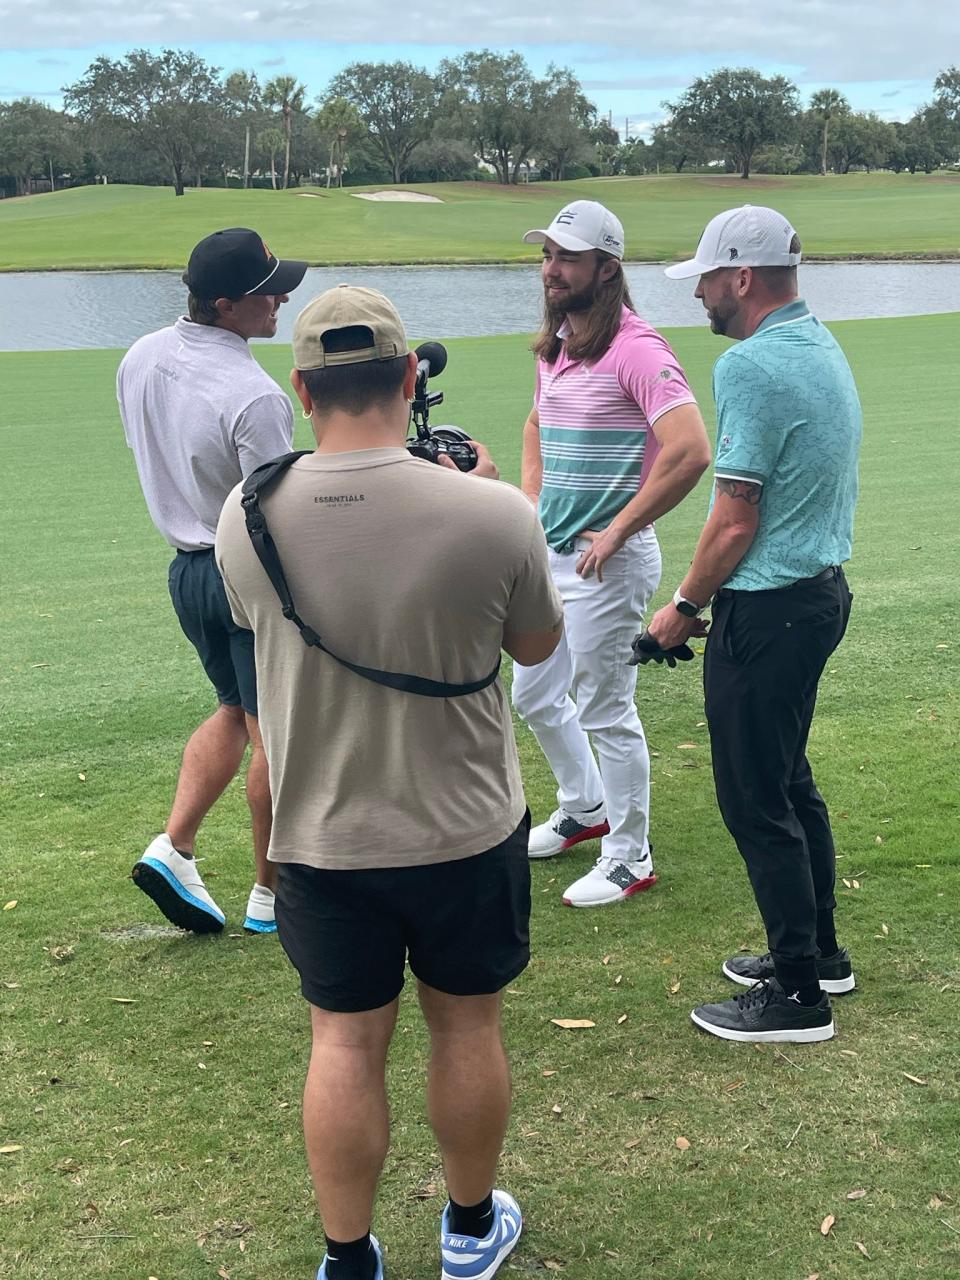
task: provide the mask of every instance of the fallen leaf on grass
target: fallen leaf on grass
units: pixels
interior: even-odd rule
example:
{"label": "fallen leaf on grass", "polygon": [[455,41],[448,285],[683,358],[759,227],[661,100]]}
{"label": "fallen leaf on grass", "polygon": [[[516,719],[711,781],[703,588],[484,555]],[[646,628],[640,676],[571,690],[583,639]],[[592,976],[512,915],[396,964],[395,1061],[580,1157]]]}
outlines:
{"label": "fallen leaf on grass", "polygon": [[596,1023],[588,1019],[578,1019],[556,1018],[551,1020],[552,1024],[562,1029],[587,1029],[596,1027]]}
{"label": "fallen leaf on grass", "polygon": [[556,1070],[550,1069],[542,1071],[542,1076],[545,1078],[551,1078],[557,1074]]}
{"label": "fallen leaf on grass", "polygon": [[945,1202],[937,1195],[933,1195],[929,1202],[929,1207],[935,1211],[943,1207]]}
{"label": "fallen leaf on grass", "polygon": [[625,1143],[625,1149],[633,1149],[639,1146],[642,1142],[642,1138],[636,1137]]}
{"label": "fallen leaf on grass", "polygon": [[12,1154],[23,1150],[22,1145],[14,1144],[10,1144],[0,1147],[0,1154]]}
{"label": "fallen leaf on grass", "polygon": [[618,1017],[617,1021],[617,1025],[623,1025],[628,1019],[628,1015],[625,1013]]}
{"label": "fallen leaf on grass", "polygon": [[855,1243],[858,1250],[866,1259],[870,1260],[870,1255],[865,1245],[861,1242],[857,1241]]}
{"label": "fallen leaf on grass", "polygon": [[681,984],[679,980],[673,984],[669,988],[669,994],[675,995],[680,992]]}
{"label": "fallen leaf on grass", "polygon": [[851,1191],[846,1194],[846,1199],[849,1201],[854,1201],[862,1199],[868,1194],[867,1190],[862,1188]]}
{"label": "fallen leaf on grass", "polygon": [[909,1073],[903,1071],[904,1078],[918,1086],[927,1086],[927,1081]]}
{"label": "fallen leaf on grass", "polygon": [[829,1214],[823,1220],[820,1225],[820,1234],[825,1237],[829,1234],[836,1221],[835,1215]]}
{"label": "fallen leaf on grass", "polygon": [[562,1114],[562,1108],[559,1104],[555,1104],[551,1110],[554,1115],[559,1116]]}
{"label": "fallen leaf on grass", "polygon": [[221,1267],[216,1273],[220,1280],[230,1280],[230,1273],[225,1267]]}
{"label": "fallen leaf on grass", "polygon": [[618,986],[622,983],[623,977],[622,973],[614,979],[614,985]]}
{"label": "fallen leaf on grass", "polygon": [[120,1148],[126,1147],[136,1140],[132,1138],[127,1138],[119,1143],[118,1146]]}
{"label": "fallen leaf on grass", "polygon": [[9,990],[13,990],[20,989],[21,984],[16,982],[4,982],[4,987]]}
{"label": "fallen leaf on grass", "polygon": [[565,1269],[565,1264],[559,1261],[552,1259],[543,1259],[543,1267],[548,1270],[555,1271],[561,1271]]}
{"label": "fallen leaf on grass", "polygon": [[677,749],[682,750],[694,750],[699,748],[699,744],[691,742],[685,742],[678,745]]}
{"label": "fallen leaf on grass", "polygon": [[438,1193],[438,1188],[436,1182],[430,1181],[409,1192],[411,1199],[424,1200],[436,1197]]}
{"label": "fallen leaf on grass", "polygon": [[854,889],[860,889],[861,887],[860,881],[858,879],[854,879],[852,882]]}
{"label": "fallen leaf on grass", "polygon": [[690,1150],[691,1144],[690,1142],[686,1137],[678,1136],[675,1140],[675,1144],[676,1148],[682,1151]]}
{"label": "fallen leaf on grass", "polygon": [[8,911],[12,910],[16,908],[18,904],[18,900],[11,900],[6,903],[3,908],[4,911]]}
{"label": "fallen leaf on grass", "polygon": [[806,1280],[820,1280],[820,1273],[812,1273],[806,1277]]}
{"label": "fallen leaf on grass", "polygon": [[85,773],[81,772],[79,772],[77,776],[80,781],[86,781],[86,777]]}
{"label": "fallen leaf on grass", "polygon": [[855,1051],[844,1049],[839,1051],[841,1055],[845,1056],[854,1057],[860,1056]]}
{"label": "fallen leaf on grass", "polygon": [[740,1089],[745,1085],[745,1080],[737,1080],[725,1086],[725,1091],[730,1092]]}
{"label": "fallen leaf on grass", "polygon": [[52,959],[57,963],[67,963],[74,957],[74,947],[67,945],[60,945],[50,948],[49,953]]}
{"label": "fallen leaf on grass", "polygon": [[843,877],[842,881],[843,885],[848,888],[852,888],[851,881]]}
{"label": "fallen leaf on grass", "polygon": [[604,956],[601,963],[605,966],[609,965],[612,956],[608,954]]}
{"label": "fallen leaf on grass", "polygon": [[111,997],[109,1001],[116,1003],[126,1005],[132,1004],[136,1002],[136,1000],[132,998],[118,997]]}

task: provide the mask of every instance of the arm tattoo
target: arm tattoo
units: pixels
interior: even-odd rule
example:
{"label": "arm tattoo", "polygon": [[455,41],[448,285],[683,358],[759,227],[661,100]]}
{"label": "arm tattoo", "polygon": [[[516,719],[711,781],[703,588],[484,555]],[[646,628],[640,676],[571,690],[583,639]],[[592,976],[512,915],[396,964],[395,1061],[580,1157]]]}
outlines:
{"label": "arm tattoo", "polygon": [[718,478],[716,482],[717,490],[732,499],[742,499],[750,506],[758,506],[762,495],[762,484],[741,480]]}

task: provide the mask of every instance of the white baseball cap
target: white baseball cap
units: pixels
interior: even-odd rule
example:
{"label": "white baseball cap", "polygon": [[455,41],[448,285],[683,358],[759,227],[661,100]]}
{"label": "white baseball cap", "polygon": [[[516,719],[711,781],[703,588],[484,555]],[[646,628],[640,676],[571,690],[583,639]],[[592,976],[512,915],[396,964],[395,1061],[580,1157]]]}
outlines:
{"label": "white baseball cap", "polygon": [[665,275],[674,279],[682,279],[704,274],[716,269],[745,266],[756,267],[788,267],[797,265],[801,260],[801,253],[789,251],[796,232],[783,215],[767,207],[746,205],[718,214],[709,222],[702,235],[694,258],[665,268]]}
{"label": "white baseball cap", "polygon": [[524,234],[522,242],[530,244],[542,243],[548,238],[563,248],[573,252],[580,252],[596,249],[622,260],[624,253],[624,231],[620,220],[601,204],[595,201],[579,200],[567,205],[557,214],[547,229],[532,229]]}

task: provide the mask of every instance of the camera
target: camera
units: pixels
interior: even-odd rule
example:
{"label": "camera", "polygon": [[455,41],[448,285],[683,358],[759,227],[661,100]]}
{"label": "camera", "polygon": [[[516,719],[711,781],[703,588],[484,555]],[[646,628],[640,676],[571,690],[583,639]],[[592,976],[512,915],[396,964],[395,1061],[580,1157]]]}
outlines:
{"label": "camera", "polygon": [[416,348],[418,366],[414,398],[411,409],[411,419],[416,435],[407,439],[406,448],[414,456],[437,464],[441,455],[447,455],[461,471],[471,471],[477,466],[478,456],[467,433],[453,426],[429,427],[429,410],[443,402],[443,392],[429,392],[426,385],[429,377],[439,375],[446,366],[447,351],[440,343],[428,342]]}

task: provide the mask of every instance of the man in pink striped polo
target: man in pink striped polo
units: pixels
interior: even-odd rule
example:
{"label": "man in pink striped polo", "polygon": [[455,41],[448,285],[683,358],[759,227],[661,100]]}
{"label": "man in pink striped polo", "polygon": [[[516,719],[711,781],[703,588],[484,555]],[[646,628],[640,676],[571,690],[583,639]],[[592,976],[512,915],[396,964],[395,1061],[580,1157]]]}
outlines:
{"label": "man in pink striped polo", "polygon": [[655,884],[649,836],[649,753],[635,702],[637,669],[627,664],[631,641],[660,579],[661,557],[652,522],[676,506],[693,489],[712,455],[701,416],[683,371],[665,339],[635,313],[623,271],[624,237],[621,222],[600,203],[578,199],[560,211],[548,228],[528,231],[523,241],[543,244],[544,319],[533,349],[538,359],[534,405],[524,427],[521,488],[538,509],[549,547],[552,573],[565,605],[565,633],[554,655],[538,666],[514,669],[513,704],[535,734],[558,782],[557,810],[530,833],[529,857],[550,857],[585,840],[602,837],[599,859],[562,895],[565,904],[584,907],[614,904]]}

